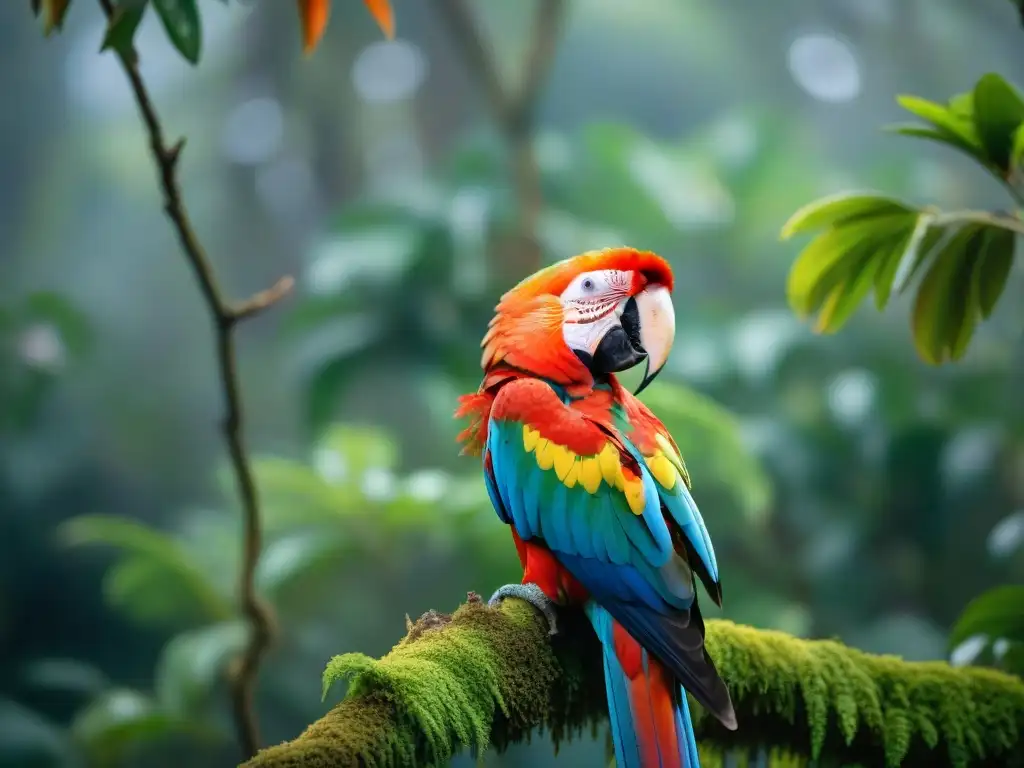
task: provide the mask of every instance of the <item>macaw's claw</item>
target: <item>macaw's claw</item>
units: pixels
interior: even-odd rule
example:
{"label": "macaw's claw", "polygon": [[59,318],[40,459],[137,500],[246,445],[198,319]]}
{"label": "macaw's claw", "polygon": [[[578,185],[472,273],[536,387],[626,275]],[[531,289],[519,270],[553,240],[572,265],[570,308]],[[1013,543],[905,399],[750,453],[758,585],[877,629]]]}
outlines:
{"label": "macaw's claw", "polygon": [[527,583],[523,584],[510,584],[500,587],[491,597],[488,602],[489,606],[496,607],[506,598],[518,598],[529,603],[542,613],[549,625],[549,635],[557,635],[557,615],[554,602],[534,583]]}

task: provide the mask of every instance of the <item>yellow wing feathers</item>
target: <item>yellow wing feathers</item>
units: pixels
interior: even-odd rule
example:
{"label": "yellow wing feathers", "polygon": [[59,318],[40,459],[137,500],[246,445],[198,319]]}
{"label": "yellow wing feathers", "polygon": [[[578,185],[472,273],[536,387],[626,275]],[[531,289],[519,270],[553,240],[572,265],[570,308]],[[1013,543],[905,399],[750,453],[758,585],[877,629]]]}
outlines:
{"label": "yellow wing feathers", "polygon": [[559,481],[569,488],[579,485],[591,494],[596,494],[603,483],[623,494],[632,512],[638,516],[644,512],[646,501],[642,480],[638,477],[627,477],[623,470],[619,451],[611,441],[607,442],[598,454],[589,456],[581,456],[569,449],[541,436],[539,430],[523,424],[523,445],[526,452],[533,454],[539,468],[546,471],[553,469]]}
{"label": "yellow wing feathers", "polygon": [[645,457],[645,461],[657,481],[669,491],[674,487],[677,477],[681,477],[687,488],[691,488],[691,480],[683,459],[667,437],[660,433],[656,433],[655,440],[660,450],[656,451],[653,456]]}

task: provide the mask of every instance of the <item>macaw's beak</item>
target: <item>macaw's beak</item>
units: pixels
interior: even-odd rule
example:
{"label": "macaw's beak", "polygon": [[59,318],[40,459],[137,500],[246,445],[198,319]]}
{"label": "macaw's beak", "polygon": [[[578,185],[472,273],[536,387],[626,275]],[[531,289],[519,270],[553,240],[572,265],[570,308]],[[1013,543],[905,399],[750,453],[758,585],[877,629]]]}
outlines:
{"label": "macaw's beak", "polygon": [[634,394],[638,395],[643,390],[653,381],[666,363],[674,341],[675,323],[674,311],[669,290],[662,285],[650,285],[635,296],[639,326],[638,333],[640,345],[647,355],[646,369],[644,377]]}
{"label": "macaw's beak", "polygon": [[644,378],[637,390],[637,394],[650,384],[664,366],[673,343],[675,326],[674,313],[668,288],[653,284],[625,301],[617,314],[619,322],[612,326],[601,339],[592,357],[586,361],[591,370],[603,374],[619,372],[634,367],[646,359],[646,369]]}

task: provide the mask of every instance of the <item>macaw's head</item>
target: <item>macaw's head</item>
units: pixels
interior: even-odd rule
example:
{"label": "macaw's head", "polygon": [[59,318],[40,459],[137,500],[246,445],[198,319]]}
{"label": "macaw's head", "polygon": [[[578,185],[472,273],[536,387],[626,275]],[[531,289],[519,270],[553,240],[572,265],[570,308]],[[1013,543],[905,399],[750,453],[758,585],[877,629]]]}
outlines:
{"label": "macaw's head", "polygon": [[503,364],[565,384],[588,384],[645,362],[647,371],[637,393],[646,387],[664,367],[674,339],[675,319],[670,295],[674,279],[668,263],[656,254],[624,247],[585,253],[545,268],[524,280],[502,297],[483,343],[482,367],[488,372]]}

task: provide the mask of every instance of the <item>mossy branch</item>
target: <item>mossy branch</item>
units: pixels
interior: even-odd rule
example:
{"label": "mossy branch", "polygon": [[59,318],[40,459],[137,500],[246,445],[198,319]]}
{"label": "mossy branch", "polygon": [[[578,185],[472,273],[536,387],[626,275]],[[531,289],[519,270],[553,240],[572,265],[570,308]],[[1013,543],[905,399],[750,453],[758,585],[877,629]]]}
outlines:
{"label": "mossy branch", "polygon": [[[451,616],[430,612],[419,620],[391,652],[378,661],[356,653],[333,658],[325,673],[325,691],[340,678],[352,679],[347,697],[294,741],[270,748],[244,764],[244,768],[324,768],[444,765],[460,747],[478,750],[524,740],[537,728],[552,734],[556,744],[582,731],[593,731],[607,715],[599,647],[581,614],[562,616],[562,634],[550,639],[545,624],[528,604],[510,599],[495,611],[473,596]],[[942,662],[912,663],[894,657],[868,655],[833,641],[811,641],[720,620],[707,622],[707,645],[734,697],[740,729],[729,733],[691,701],[705,768],[720,765],[725,751],[756,752],[765,748],[789,765],[801,765],[816,757],[824,764],[943,768],[1024,767],[1024,681],[983,668],[954,668]]]}

